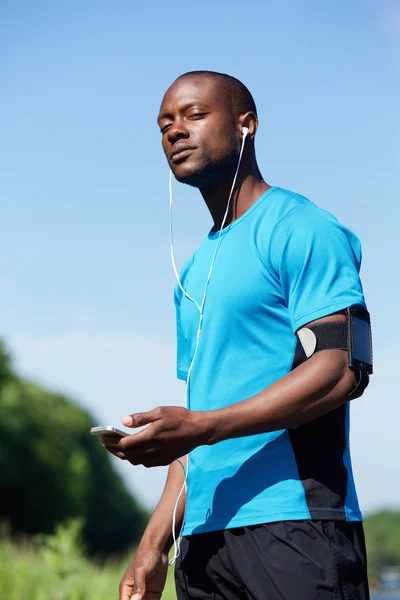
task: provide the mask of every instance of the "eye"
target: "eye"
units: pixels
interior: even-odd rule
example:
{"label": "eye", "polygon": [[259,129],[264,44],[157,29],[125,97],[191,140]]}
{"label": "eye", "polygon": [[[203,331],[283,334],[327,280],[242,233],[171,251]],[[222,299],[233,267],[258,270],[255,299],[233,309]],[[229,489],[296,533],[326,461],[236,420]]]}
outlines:
{"label": "eye", "polygon": [[168,124],[164,125],[161,129],[160,127],[160,131],[162,134],[166,133],[171,126],[171,124]]}
{"label": "eye", "polygon": [[194,112],[196,113],[192,113],[189,115],[189,119],[194,119],[194,120],[203,118],[204,117],[209,113],[201,112]]}

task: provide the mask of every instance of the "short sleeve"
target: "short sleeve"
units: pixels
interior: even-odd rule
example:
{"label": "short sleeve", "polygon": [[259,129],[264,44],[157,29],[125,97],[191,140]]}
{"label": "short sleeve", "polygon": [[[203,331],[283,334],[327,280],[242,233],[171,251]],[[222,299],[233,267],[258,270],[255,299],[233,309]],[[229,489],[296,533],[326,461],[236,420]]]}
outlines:
{"label": "short sleeve", "polygon": [[337,221],[331,214],[310,203],[293,208],[276,224],[271,237],[270,256],[272,267],[281,284],[284,296],[289,312],[293,331],[298,330],[304,324],[355,304],[366,307],[359,273],[361,262],[361,244],[356,235]]}

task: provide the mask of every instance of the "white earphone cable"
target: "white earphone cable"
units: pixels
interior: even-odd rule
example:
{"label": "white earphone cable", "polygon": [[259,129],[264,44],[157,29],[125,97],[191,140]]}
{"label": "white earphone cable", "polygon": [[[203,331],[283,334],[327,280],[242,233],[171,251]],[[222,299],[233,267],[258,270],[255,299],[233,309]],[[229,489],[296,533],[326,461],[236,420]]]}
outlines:
{"label": "white earphone cable", "polygon": [[244,146],[245,140],[247,135],[247,131],[243,137],[238,162],[232,184],[227,204],[227,206],[219,232],[217,243],[211,263],[202,300],[201,307],[201,315],[200,326],[201,324],[203,311],[209,284],[215,261],[217,253],[221,243],[221,238],[225,223],[229,213],[230,206],[231,200],[235,186],[241,162]]}
{"label": "white earphone cable", "polygon": [[176,525],[176,516],[180,500],[182,495],[184,491],[187,491],[187,470],[180,459],[177,459],[183,470],[184,476],[184,482],[180,491],[175,505],[173,514],[172,533],[174,550],[174,554],[173,558],[168,561],[169,566],[173,566],[180,554],[180,548],[179,539],[181,538],[185,522],[186,510],[186,503],[185,506],[184,515],[178,538],[176,536],[176,531],[175,533]]}
{"label": "white earphone cable", "polygon": [[173,225],[172,202],[172,171],[170,171],[169,176],[169,195],[170,217],[170,250],[171,260],[176,279],[179,286],[184,295],[197,306],[198,309],[201,313],[201,308],[197,303],[184,289],[181,283],[180,279],[175,262],[174,251],[173,242],[174,244]]}
{"label": "white earphone cable", "polygon": [[[194,303],[199,311],[200,315],[196,337],[196,343],[193,355],[188,371],[185,388],[185,406],[189,408],[189,400],[188,396],[189,390],[189,384],[199,345],[202,329],[204,309],[206,299],[210,280],[216,258],[217,253],[222,242],[221,237],[229,212],[232,197],[240,167],[242,157],[246,138],[249,130],[243,126],[243,137],[237,165],[228,199],[226,210],[220,227],[216,245],[210,265],[203,295],[200,306],[185,290],[180,280],[175,261],[174,251],[172,200],[172,170],[169,175],[170,235],[170,247],[171,261],[177,282],[182,292],[190,301]],[[175,530],[176,524],[176,515],[180,499],[185,489],[187,492],[187,479],[189,467],[189,457],[188,455],[186,471],[180,459],[178,461],[183,468],[184,476],[184,482],[176,502],[173,514],[172,534],[174,543],[174,557],[169,561],[169,565],[173,565],[180,554],[180,539],[184,528],[186,513],[186,504],[185,507],[184,516],[179,536],[176,538]]]}

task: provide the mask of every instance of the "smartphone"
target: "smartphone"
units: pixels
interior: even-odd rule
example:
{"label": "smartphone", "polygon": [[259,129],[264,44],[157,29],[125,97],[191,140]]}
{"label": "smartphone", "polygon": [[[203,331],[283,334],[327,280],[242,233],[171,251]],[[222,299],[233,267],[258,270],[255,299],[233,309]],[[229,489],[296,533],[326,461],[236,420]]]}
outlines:
{"label": "smartphone", "polygon": [[369,374],[373,373],[372,339],[371,332],[370,315],[367,311],[357,306],[347,308],[348,331],[349,365],[350,369],[364,371]]}
{"label": "smartphone", "polygon": [[90,430],[91,435],[102,437],[102,436],[113,435],[124,437],[130,435],[129,433],[118,429],[111,426],[99,426],[95,427],[92,427]]}

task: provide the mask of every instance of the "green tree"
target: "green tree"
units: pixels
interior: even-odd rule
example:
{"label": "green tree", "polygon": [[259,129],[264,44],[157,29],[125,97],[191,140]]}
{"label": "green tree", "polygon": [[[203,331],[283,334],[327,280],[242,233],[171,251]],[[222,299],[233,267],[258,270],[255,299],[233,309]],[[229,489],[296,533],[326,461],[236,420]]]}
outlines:
{"label": "green tree", "polygon": [[9,521],[13,533],[23,532],[29,534],[53,532],[56,525],[72,517],[82,516],[84,520],[83,538],[89,552],[105,553],[118,552],[138,540],[145,525],[146,516],[114,470],[109,456],[97,439],[88,434],[94,420],[91,415],[65,396],[46,391],[41,387],[18,378],[12,371],[9,356],[1,346],[0,354],[0,519]]}
{"label": "green tree", "polygon": [[2,340],[0,340],[0,388],[8,381],[10,381],[14,376],[11,365],[11,359]]}
{"label": "green tree", "polygon": [[380,569],[384,566],[400,565],[400,510],[381,510],[365,518],[364,524],[368,557],[369,570],[372,575],[379,576]]}

